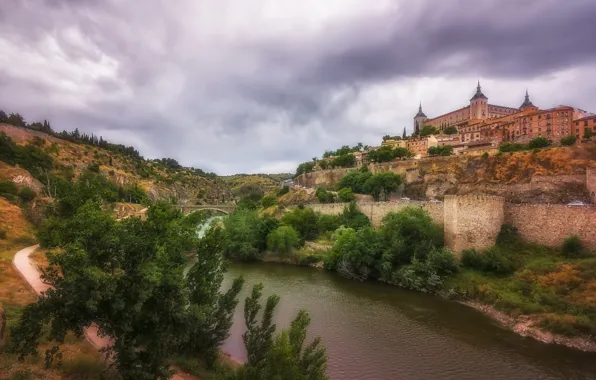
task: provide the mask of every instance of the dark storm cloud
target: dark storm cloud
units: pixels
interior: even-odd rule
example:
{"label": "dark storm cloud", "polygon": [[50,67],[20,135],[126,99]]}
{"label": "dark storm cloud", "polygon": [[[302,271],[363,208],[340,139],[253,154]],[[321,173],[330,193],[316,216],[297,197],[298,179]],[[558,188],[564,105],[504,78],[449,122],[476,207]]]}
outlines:
{"label": "dark storm cloud", "polygon": [[[565,95],[593,105],[596,95],[580,78],[595,61],[596,1],[578,0],[562,3],[554,0],[506,1],[449,0],[437,1],[387,1],[365,7],[360,0],[326,1],[329,12],[318,17],[320,2],[304,0],[299,4],[259,0],[207,2],[195,1],[134,3],[114,0],[94,1],[10,1],[0,4],[0,108],[19,111],[30,119],[51,117],[54,127],[100,133],[117,142],[138,145],[146,156],[171,156],[183,162],[223,173],[289,169],[295,164],[344,143],[377,143],[380,135],[411,125],[411,112],[418,100],[405,95],[418,90],[418,95],[438,92],[428,88],[427,80],[446,83],[443,93],[456,91],[455,80],[469,80],[471,88],[478,76],[524,88],[528,80],[577,69],[575,91]],[[434,108],[451,107],[450,93],[435,99]],[[547,102],[560,102],[559,97],[544,97]],[[545,85],[546,92],[554,90],[553,85]]]}

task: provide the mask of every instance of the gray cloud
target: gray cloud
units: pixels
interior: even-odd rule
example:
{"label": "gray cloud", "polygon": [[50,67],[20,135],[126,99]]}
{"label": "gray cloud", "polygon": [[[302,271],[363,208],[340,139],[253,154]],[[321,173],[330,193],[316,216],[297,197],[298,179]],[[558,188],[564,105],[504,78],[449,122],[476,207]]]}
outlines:
{"label": "gray cloud", "polygon": [[147,157],[165,156],[221,174],[293,169],[294,165],[345,143],[377,144],[384,133],[401,133],[404,126],[409,126],[418,101],[423,100],[427,114],[436,114],[464,105],[480,76],[491,102],[517,106],[526,87],[530,87],[534,102],[547,107],[561,102],[593,109],[596,93],[585,79],[596,74],[595,1],[575,0],[562,6],[554,0],[515,1],[511,0],[378,1],[371,5],[359,0],[328,0],[322,8],[320,1],[282,2],[270,0],[222,1],[146,1],[141,4],[120,1],[12,0],[0,4],[0,109],[20,112],[30,119],[49,118],[57,129],[75,129],[102,134],[108,139],[137,146]]}

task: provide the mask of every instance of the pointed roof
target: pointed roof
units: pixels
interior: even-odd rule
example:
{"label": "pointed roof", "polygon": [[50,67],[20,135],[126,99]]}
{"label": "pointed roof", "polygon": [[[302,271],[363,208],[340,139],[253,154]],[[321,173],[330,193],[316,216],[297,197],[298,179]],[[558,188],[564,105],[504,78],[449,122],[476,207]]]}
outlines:
{"label": "pointed roof", "polygon": [[524,102],[520,107],[520,109],[522,109],[526,107],[534,107],[534,106],[530,100],[529,97],[528,90],[526,89],[525,101]]}
{"label": "pointed roof", "polygon": [[415,118],[420,117],[426,117],[424,118],[428,117],[423,113],[421,105],[421,104],[420,102],[419,110],[415,117]]}
{"label": "pointed roof", "polygon": [[482,93],[480,83],[478,79],[478,81],[477,90],[475,94],[470,100],[471,101],[475,100],[476,99],[482,98],[483,99],[489,99]]}

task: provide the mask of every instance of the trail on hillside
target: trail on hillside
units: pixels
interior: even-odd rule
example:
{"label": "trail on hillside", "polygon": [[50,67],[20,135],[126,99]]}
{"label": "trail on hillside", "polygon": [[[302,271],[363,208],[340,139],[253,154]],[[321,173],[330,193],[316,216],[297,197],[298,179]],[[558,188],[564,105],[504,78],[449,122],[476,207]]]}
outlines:
{"label": "trail on hillside", "polygon": [[[38,295],[38,296],[42,296],[43,292],[49,289],[51,286],[43,282],[41,278],[41,273],[37,266],[31,261],[30,256],[35,250],[39,248],[39,244],[22,249],[16,253],[13,260],[13,264],[17,270]],[[98,326],[93,322],[90,327],[84,329],[84,334],[86,338],[92,346],[99,350],[109,346],[113,341],[108,337],[100,337],[98,334]],[[176,374],[170,379],[177,380],[200,380],[200,378],[186,374]]]}

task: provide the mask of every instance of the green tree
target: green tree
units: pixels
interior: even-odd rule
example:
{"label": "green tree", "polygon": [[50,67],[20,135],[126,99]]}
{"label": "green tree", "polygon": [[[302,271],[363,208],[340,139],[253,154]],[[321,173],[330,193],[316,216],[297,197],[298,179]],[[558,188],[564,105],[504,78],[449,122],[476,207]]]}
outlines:
{"label": "green tree", "polygon": [[372,162],[376,162],[378,163],[383,162],[387,162],[391,161],[396,158],[395,152],[393,148],[389,145],[385,145],[377,149],[369,151],[367,155],[368,159]]}
{"label": "green tree", "polygon": [[349,205],[345,207],[341,215],[340,216],[342,224],[346,227],[351,228],[357,230],[361,228],[370,226],[370,221],[367,216],[360,211],[358,209],[355,201],[351,201]]}
{"label": "green tree", "polygon": [[228,257],[235,259],[246,261],[255,260],[261,256],[261,252],[259,248],[259,232],[260,220],[257,211],[253,210],[240,209],[227,217],[224,221],[226,236],[226,243],[225,252]]}
{"label": "green tree", "polygon": [[424,258],[425,254],[433,247],[441,247],[443,244],[443,231],[440,225],[435,224],[429,214],[421,208],[408,207],[396,212],[389,213],[383,217],[380,231],[384,241],[385,252],[384,261],[391,265],[385,269],[391,271],[396,267],[400,265],[410,263],[414,256]]}
{"label": "green tree", "polygon": [[338,191],[338,195],[339,199],[343,202],[350,202],[354,200],[355,198],[353,191],[349,188],[343,188]]}
{"label": "green tree", "polygon": [[579,257],[584,253],[584,245],[579,236],[574,235],[565,239],[562,245],[561,249],[563,253],[566,257],[574,258]]}
{"label": "green tree", "polygon": [[196,252],[196,263],[188,270],[187,279],[190,303],[188,310],[188,326],[185,330],[183,348],[185,352],[204,358],[210,366],[215,363],[221,344],[228,338],[235,309],[238,303],[238,295],[245,281],[241,278],[236,278],[229,289],[224,293],[220,292],[226,268],[223,258],[223,253],[225,246],[225,235],[221,227],[217,226],[207,230],[204,237],[198,241]]}
{"label": "green tree", "polygon": [[428,154],[432,156],[438,156],[436,155],[443,156],[449,156],[453,154],[453,146],[449,145],[448,145],[443,146],[431,147],[428,149]]}
{"label": "green tree", "polygon": [[244,313],[247,330],[243,337],[248,359],[247,364],[236,373],[235,380],[326,380],[327,358],[325,348],[321,346],[320,338],[316,338],[309,344],[305,346],[307,330],[311,320],[306,311],[300,310],[297,316],[292,322],[290,328],[275,334],[276,326],[272,322],[273,312],[280,299],[276,296],[270,296],[267,300],[260,324],[257,319],[262,307],[259,302],[262,294],[262,284],[258,284],[253,289],[251,296],[246,299]]}
{"label": "green tree", "polygon": [[374,199],[378,201],[381,197],[386,200],[389,193],[393,191],[397,190],[402,181],[401,176],[391,172],[382,172],[373,175],[367,179],[364,185],[364,188],[366,192],[374,197]]}
{"label": "green tree", "polygon": [[572,146],[576,144],[577,138],[576,136],[569,136],[562,138],[560,141],[562,146]]}
{"label": "green tree", "polygon": [[338,188],[350,188],[355,193],[362,194],[366,194],[365,185],[366,181],[373,175],[364,165],[360,170],[351,172],[348,173],[341,178],[338,184]]}
{"label": "green tree", "polygon": [[355,164],[355,157],[353,154],[349,153],[348,154],[344,154],[336,157],[328,164],[332,167],[343,167],[345,168],[349,167],[353,167]]}
{"label": "green tree", "polygon": [[502,152],[513,152],[520,151],[526,149],[526,146],[522,144],[516,143],[504,142],[499,145],[499,151]]}
{"label": "green tree", "polygon": [[[42,274],[43,281],[53,286],[38,301],[25,308],[18,322],[11,330],[10,351],[23,357],[35,353],[45,330],[50,343],[59,346],[70,331],[80,336],[83,328],[95,322],[101,331],[114,341],[112,358],[123,379],[164,379],[170,376],[169,360],[184,347],[194,347],[208,357],[218,350],[218,346],[225,337],[241,282],[236,280],[230,291],[219,295],[219,281],[222,268],[217,248],[212,245],[221,241],[216,231],[204,245],[188,280],[184,276],[188,252],[197,252],[200,246],[195,225],[186,222],[179,211],[164,203],[153,205],[149,208],[146,220],[130,218],[117,222],[95,197],[91,197],[84,204],[52,222],[62,228],[52,230],[61,253],[48,255],[49,266]],[[197,343],[201,347],[189,345],[189,339],[198,336],[211,338]],[[46,352],[51,357],[59,352],[55,348]]]}
{"label": "green tree", "polygon": [[457,134],[458,132],[457,127],[453,126],[449,126],[443,130],[443,133],[449,135]]}
{"label": "green tree", "polygon": [[290,226],[281,226],[276,229],[270,232],[267,238],[267,246],[269,250],[281,256],[285,257],[290,255],[294,249],[298,247],[300,242],[300,237],[297,231]]}
{"label": "green tree", "polygon": [[583,139],[589,140],[593,137],[596,136],[596,132],[591,130],[592,129],[586,128],[584,131]]}
{"label": "green tree", "polygon": [[271,195],[266,195],[268,196],[264,196],[261,200],[261,206],[265,208],[271,207],[275,205],[276,203],[276,199],[275,197]]}
{"label": "green tree", "polygon": [[537,137],[533,139],[528,143],[528,148],[531,149],[542,148],[547,147],[551,145],[551,141],[543,137]]}
{"label": "green tree", "polygon": [[310,208],[307,208],[300,206],[285,214],[282,218],[282,223],[292,227],[300,233],[301,240],[315,240],[319,234],[318,218],[317,214]]}
{"label": "green tree", "polygon": [[420,130],[420,136],[427,136],[437,134],[439,134],[439,130],[433,126],[427,125]]}
{"label": "green tree", "polygon": [[320,187],[316,189],[315,195],[319,201],[319,202],[324,203],[333,203],[335,200],[334,194],[330,192],[329,192],[323,188]]}
{"label": "green tree", "polygon": [[314,167],[314,163],[312,162],[306,162],[298,165],[295,175],[293,176],[296,177],[300,175],[305,173],[312,172],[312,171]]}

